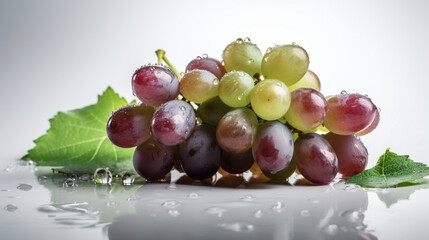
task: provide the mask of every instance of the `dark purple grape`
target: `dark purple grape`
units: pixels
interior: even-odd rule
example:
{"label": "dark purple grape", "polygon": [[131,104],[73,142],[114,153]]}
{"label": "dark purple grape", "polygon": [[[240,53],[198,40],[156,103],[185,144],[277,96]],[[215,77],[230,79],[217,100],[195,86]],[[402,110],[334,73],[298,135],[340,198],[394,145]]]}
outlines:
{"label": "dark purple grape", "polygon": [[215,133],[215,129],[208,125],[203,124],[196,126],[191,135],[186,141],[179,145],[179,149],[181,160],[182,166],[186,174],[192,178],[202,180],[212,177],[218,170],[220,166],[221,162],[220,157],[220,149],[216,142]]}
{"label": "dark purple grape", "polygon": [[170,146],[177,145],[181,143],[187,139],[191,133],[195,125],[195,113],[193,109],[189,104],[184,101],[180,100],[172,100],[161,105],[155,112],[152,121],[151,128],[151,132],[154,139],[159,142],[165,145]]}
{"label": "dark purple grape", "polygon": [[223,116],[219,123],[217,127],[216,134],[216,138],[219,145],[223,150],[236,154],[245,152],[251,148],[254,141],[254,138],[257,130],[258,122],[257,118],[254,112],[247,108],[238,108],[229,112]]}
{"label": "dark purple grape", "polygon": [[164,66],[156,65],[150,65],[142,67],[135,72],[132,78],[132,85],[133,91],[137,98],[141,100],[144,104],[155,107],[160,105],[166,102],[174,99],[178,96],[179,92],[179,80],[170,68]]}
{"label": "dark purple grape", "polygon": [[200,57],[195,59],[190,62],[189,63],[186,68],[186,72],[196,69],[209,71],[213,74],[220,80],[226,72],[226,71],[224,67],[221,63],[221,62],[213,58],[205,57]]}
{"label": "dark purple grape", "polygon": [[362,141],[353,135],[339,135],[331,132],[323,136],[331,145],[334,149],[338,159],[338,172],[342,174],[343,178],[348,178],[353,176],[363,171],[367,165],[368,157],[368,152]]}
{"label": "dark purple grape", "polygon": [[281,123],[277,121],[269,121],[271,122],[266,122],[260,126],[257,133],[255,142],[252,149],[254,158],[256,162],[262,170],[270,172],[274,174],[288,166],[292,158],[294,150],[294,146],[293,137],[288,127]]}
{"label": "dark purple grape", "polygon": [[154,180],[163,179],[165,175],[169,173],[173,167],[178,157],[177,147],[173,146],[166,146],[159,143],[151,138],[145,142],[137,147],[134,153],[133,160],[134,167],[137,173],[141,176],[150,181]]}
{"label": "dark purple grape", "polygon": [[127,148],[135,147],[139,145],[145,141],[150,137],[150,125],[154,110],[152,107],[147,106],[143,105],[131,105],[125,106],[120,108],[112,114],[107,123],[106,129],[108,137],[112,143],[120,147]]}
{"label": "dark purple grape", "polygon": [[326,139],[315,133],[308,133],[300,136],[295,142],[294,157],[299,172],[308,180],[315,184],[323,184],[321,185],[329,184],[331,180],[333,180],[337,173],[338,167],[338,162],[336,154],[333,148]]}
{"label": "dark purple grape", "polygon": [[263,174],[267,177],[272,180],[280,180],[284,181],[288,179],[295,171],[296,169],[296,165],[294,159],[292,159],[290,163],[289,163],[287,167],[273,174],[267,171],[262,170]]}
{"label": "dark purple grape", "polygon": [[254,161],[251,148],[249,150],[243,153],[238,154],[234,154],[221,150],[221,165],[222,169],[223,169],[229,173],[234,174],[239,174],[244,172],[250,169],[251,166],[253,165]]}
{"label": "dark purple grape", "polygon": [[197,110],[198,115],[202,120],[205,123],[212,126],[217,126],[222,117],[228,112],[232,109],[232,108],[228,106],[217,96],[217,97],[212,98],[202,103]]}

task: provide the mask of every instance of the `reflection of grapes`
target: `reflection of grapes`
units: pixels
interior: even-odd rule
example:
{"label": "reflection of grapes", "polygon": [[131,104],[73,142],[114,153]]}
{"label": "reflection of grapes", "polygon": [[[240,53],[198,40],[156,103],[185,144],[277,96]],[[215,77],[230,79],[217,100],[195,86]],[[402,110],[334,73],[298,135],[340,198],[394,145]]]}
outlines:
{"label": "reflection of grapes", "polygon": [[[109,138],[115,144],[122,147],[137,147],[135,157],[136,172],[149,179],[161,178],[170,170],[170,160],[178,171],[183,171],[192,178],[201,180],[210,178],[218,171],[226,176],[242,173],[250,169],[253,174],[250,181],[263,182],[267,180],[264,174],[273,180],[285,180],[296,170],[306,178],[306,183],[327,184],[333,179],[338,171],[345,177],[350,177],[360,172],[365,168],[368,154],[362,142],[354,135],[364,135],[374,130],[380,121],[380,114],[378,109],[366,95],[344,93],[325,98],[320,91],[321,86],[320,81],[316,74],[308,69],[310,59],[305,49],[295,44],[276,46],[267,50],[264,56],[256,45],[247,38],[234,41],[227,45],[222,54],[223,62],[209,57],[205,54],[192,60],[187,66],[180,80],[178,72],[165,57],[165,51],[157,50],[159,61],[163,60],[169,67],[158,65],[147,65],[137,70],[132,79],[132,85],[135,95],[144,103],[137,106],[126,106],[113,113],[106,127]],[[150,163],[151,166],[141,166],[140,162],[160,161],[169,158],[168,163],[164,162]],[[180,151],[180,160],[174,151],[178,147]],[[165,158],[157,155],[148,156],[152,154],[166,153]],[[317,134],[318,130],[327,133],[323,137]],[[234,177],[229,177],[219,182],[228,182]],[[255,180],[258,176],[262,180]]]}

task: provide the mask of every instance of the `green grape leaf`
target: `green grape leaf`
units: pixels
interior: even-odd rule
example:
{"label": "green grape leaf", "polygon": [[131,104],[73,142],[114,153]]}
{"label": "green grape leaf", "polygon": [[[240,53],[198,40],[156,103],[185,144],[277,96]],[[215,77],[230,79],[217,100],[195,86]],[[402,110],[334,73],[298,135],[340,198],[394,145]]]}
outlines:
{"label": "green grape leaf", "polygon": [[381,155],[377,163],[373,168],[365,170],[358,174],[346,180],[346,184],[356,184],[365,187],[373,187],[382,188],[395,187],[400,184],[420,179],[428,175],[429,175],[429,167],[425,164],[412,161],[408,155],[399,155],[390,151],[388,148],[385,153]]}
{"label": "green grape leaf", "polygon": [[60,166],[80,172],[85,172],[92,171],[100,167],[107,167],[112,170],[119,166],[124,166],[123,161],[132,159],[134,148],[120,148],[112,144],[107,135],[106,130],[106,126],[110,113],[125,105],[129,105],[127,101],[119,96],[110,86],[102,94],[98,96],[98,103],[66,112],[60,112],[49,120],[50,126],[46,133],[33,142],[37,145],[28,151],[28,154],[23,157],[24,160],[32,160],[40,166]]}

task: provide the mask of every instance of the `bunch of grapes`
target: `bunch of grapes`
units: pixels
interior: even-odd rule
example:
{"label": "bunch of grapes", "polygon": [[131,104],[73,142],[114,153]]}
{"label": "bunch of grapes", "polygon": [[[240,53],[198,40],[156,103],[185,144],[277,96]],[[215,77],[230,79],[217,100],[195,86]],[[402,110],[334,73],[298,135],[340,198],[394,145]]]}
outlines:
{"label": "bunch of grapes", "polygon": [[293,172],[297,171],[314,184],[329,184],[339,171],[345,179],[365,170],[368,158],[367,150],[358,136],[364,135],[374,130],[380,119],[379,110],[367,96],[343,92],[337,95],[326,97],[320,92],[320,82],[316,74],[308,69],[309,57],[304,48],[295,44],[276,46],[268,49],[264,55],[256,45],[247,38],[234,41],[225,48],[222,55],[222,62],[204,55],[192,60],[181,77],[166,59],[163,50],[158,53],[170,67],[157,64],[144,66],[136,70],[132,78],[133,93],[143,103],[123,107],[114,112],[107,123],[107,133],[110,140],[117,146],[127,148],[136,147],[133,159],[135,169],[138,174],[150,181],[164,178],[173,168],[182,169],[189,177],[199,180],[208,179],[218,172],[235,174],[239,174],[251,169],[255,174],[260,172],[272,179],[287,179]]}

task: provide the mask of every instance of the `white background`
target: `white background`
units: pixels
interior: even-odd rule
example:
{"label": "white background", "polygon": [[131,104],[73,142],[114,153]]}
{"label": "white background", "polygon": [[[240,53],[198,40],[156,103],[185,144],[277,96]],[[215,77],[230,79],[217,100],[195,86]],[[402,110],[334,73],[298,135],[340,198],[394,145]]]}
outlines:
{"label": "white background", "polygon": [[370,153],[369,168],[374,165],[378,157],[389,146],[393,152],[411,155],[412,159],[429,164],[427,155],[429,124],[428,106],[429,101],[427,76],[429,49],[429,2],[421,1],[212,1],[57,1],[11,1],[1,0],[0,5],[0,142],[1,150],[0,167],[20,157],[33,145],[32,140],[43,134],[49,127],[48,120],[58,111],[65,111],[95,103],[96,97],[109,85],[129,100],[133,98],[129,81],[135,69],[144,64],[156,62],[155,49],[163,48],[172,63],[182,71],[188,62],[197,56],[206,53],[211,57],[220,58],[223,48],[238,37],[248,37],[264,51],[272,45],[295,42],[305,48],[310,54],[310,68],[318,74],[322,82],[322,92],[326,95],[336,94],[343,90],[368,94],[381,109],[381,122],[374,132],[362,138]]}

